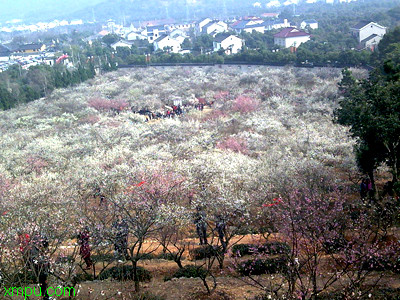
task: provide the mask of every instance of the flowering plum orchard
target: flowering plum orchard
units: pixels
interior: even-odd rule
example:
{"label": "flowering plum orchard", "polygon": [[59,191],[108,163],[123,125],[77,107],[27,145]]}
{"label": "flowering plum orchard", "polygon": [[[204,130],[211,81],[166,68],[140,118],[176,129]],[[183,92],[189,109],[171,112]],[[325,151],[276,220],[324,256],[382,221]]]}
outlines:
{"label": "flowering plum orchard", "polygon": [[[333,123],[332,116],[340,97],[337,86],[342,74],[336,69],[301,69],[266,67],[225,66],[221,67],[152,67],[145,69],[126,69],[106,74],[74,87],[56,90],[46,98],[0,113],[0,225],[1,231],[0,274],[4,286],[30,286],[41,283],[44,271],[38,271],[33,267],[31,251],[36,235],[46,240],[48,245],[39,252],[46,264],[46,278],[51,285],[79,287],[77,299],[113,299],[132,295],[115,288],[97,295],[92,289],[85,295],[82,282],[104,278],[116,268],[132,268],[132,286],[138,293],[142,274],[140,263],[152,255],[169,254],[180,269],[191,263],[187,260],[189,249],[206,249],[207,245],[198,247],[195,216],[200,210],[212,255],[196,264],[208,294],[218,290],[217,278],[229,269],[244,280],[261,287],[262,296],[311,299],[328,290],[345,291],[345,297],[375,290],[371,283],[383,276],[370,260],[379,261],[385,256],[397,257],[395,243],[386,245],[393,235],[393,222],[381,222],[387,206],[366,205],[358,198],[357,185],[353,179],[360,178],[353,154],[354,141],[349,135],[349,128]],[[274,238],[287,244],[290,250],[284,254],[285,270],[280,276],[240,274],[234,270],[241,266],[244,260],[231,250],[251,234],[264,242]],[[182,102],[183,114],[174,118],[161,118],[147,121],[145,117],[133,112],[142,110],[162,114],[174,105],[174,101]],[[247,258],[269,259],[271,255],[255,251]],[[199,98],[212,105],[203,110],[195,109]],[[82,232],[88,232],[86,238],[87,248],[83,250]],[[103,284],[101,280],[97,287],[102,291]],[[122,258],[116,255],[126,250]]]}

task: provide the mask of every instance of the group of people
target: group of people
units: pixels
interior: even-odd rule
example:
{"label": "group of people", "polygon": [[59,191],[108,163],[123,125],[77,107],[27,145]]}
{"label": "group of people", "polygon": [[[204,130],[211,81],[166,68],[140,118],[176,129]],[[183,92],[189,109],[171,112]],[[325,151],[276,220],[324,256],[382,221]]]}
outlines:
{"label": "group of people", "polygon": [[183,111],[180,105],[176,106],[177,105],[173,105],[172,108],[172,110],[170,109],[166,111],[165,117],[169,118],[173,118],[174,116],[178,116],[183,114]]}
{"label": "group of people", "polygon": [[[47,293],[47,280],[50,268],[48,253],[49,244],[47,236],[43,234],[35,234],[32,239],[29,234],[20,231],[18,234],[18,241],[23,258],[27,268],[33,271],[38,279],[42,295],[44,300],[51,299]],[[114,246],[114,255],[118,262],[129,259],[128,246],[129,225],[126,220],[119,215],[112,225],[112,234]],[[90,236],[90,228],[86,226],[81,229],[77,235],[77,240],[79,247],[79,253],[86,266],[82,269],[87,270],[93,268],[93,262],[91,257]],[[207,234],[207,224],[205,211],[199,206],[193,216],[197,234],[200,240],[200,245],[208,245]],[[226,251],[226,222],[222,215],[216,215],[215,228],[223,250]]]}
{"label": "group of people", "polygon": [[371,194],[373,190],[372,187],[372,183],[370,179],[368,178],[363,178],[360,185],[360,196],[362,200],[367,199],[367,197],[371,197]]}
{"label": "group of people", "polygon": [[154,119],[169,118],[173,118],[173,117],[182,115],[184,112],[183,108],[179,105],[173,105],[173,106],[169,108],[163,113],[158,112],[156,113],[146,109],[142,109],[138,111],[136,111],[132,109],[133,112],[137,113],[146,117],[146,121],[149,121]]}
{"label": "group of people", "polygon": [[[151,111],[147,109],[142,109],[138,111],[135,111],[132,107],[132,111],[139,114],[143,115],[146,117],[146,121],[149,121],[155,119],[168,118],[172,118],[176,116],[179,116],[185,113],[185,109],[180,105],[173,105],[172,107],[166,106],[167,110],[163,113],[159,112],[156,113]],[[194,108],[198,110],[203,111],[204,107],[207,105],[211,107],[214,103],[214,101],[213,101],[209,103],[208,102],[195,104]],[[186,109],[189,106],[185,105],[184,106]]]}
{"label": "group of people", "polygon": [[[374,191],[372,183],[370,179],[368,178],[363,178],[360,185],[360,189],[359,190],[361,199],[365,200],[368,199],[374,199]],[[387,195],[391,197],[395,196],[394,189],[394,182],[392,181],[387,181],[383,187],[382,192],[380,195],[381,199]]]}
{"label": "group of people", "polygon": [[[121,263],[123,259],[125,260],[129,260],[128,247],[128,240],[129,228],[128,223],[124,219],[119,216],[112,224],[112,234],[114,246],[114,257]],[[85,227],[83,230],[78,233],[77,238],[78,243],[80,246],[79,252],[82,258],[86,265],[86,270],[90,269],[93,265],[93,262],[91,258],[91,249],[89,243],[90,235],[89,228]]]}
{"label": "group of people", "polygon": [[[196,227],[196,231],[200,241],[200,245],[208,245],[207,236],[207,228],[206,215],[203,209],[197,207],[194,217],[194,223]],[[226,252],[227,245],[226,236],[226,221],[222,215],[218,214],[215,221],[215,231],[217,232],[220,243],[222,247],[223,252]]]}
{"label": "group of people", "polygon": [[[47,292],[47,283],[50,267],[49,255],[48,250],[49,246],[48,237],[44,234],[35,234],[31,236],[30,234],[19,231],[17,238],[20,250],[24,261],[25,267],[33,272],[39,283],[42,296],[44,300],[49,300],[50,298]],[[112,233],[115,253],[115,258],[120,262],[129,259],[128,248],[128,241],[129,227],[127,222],[119,216],[112,225]],[[93,264],[91,257],[90,236],[90,230],[86,225],[77,235],[77,240],[79,247],[79,253],[86,266],[82,269],[87,270],[92,268]]]}

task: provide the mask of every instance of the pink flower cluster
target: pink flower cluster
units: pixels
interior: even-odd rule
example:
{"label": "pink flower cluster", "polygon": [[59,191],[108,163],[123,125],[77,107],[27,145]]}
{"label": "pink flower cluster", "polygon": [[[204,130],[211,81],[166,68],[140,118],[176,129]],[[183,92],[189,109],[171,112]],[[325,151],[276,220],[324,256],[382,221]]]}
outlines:
{"label": "pink flower cluster", "polygon": [[88,104],[89,106],[94,108],[99,111],[108,111],[112,110],[117,111],[119,112],[124,110],[129,107],[129,103],[125,100],[119,99],[112,99],[112,100],[101,98],[94,98],[90,100],[89,100]]}
{"label": "pink flower cluster", "polygon": [[239,152],[244,154],[248,154],[248,149],[246,140],[236,137],[228,137],[226,140],[218,142],[216,146],[218,148],[224,150],[230,150],[234,152]]}
{"label": "pink flower cluster", "polygon": [[259,106],[259,101],[256,99],[251,98],[247,96],[245,96],[241,95],[243,96],[238,96],[234,101],[234,103],[231,110],[242,113],[247,113],[255,111]]}

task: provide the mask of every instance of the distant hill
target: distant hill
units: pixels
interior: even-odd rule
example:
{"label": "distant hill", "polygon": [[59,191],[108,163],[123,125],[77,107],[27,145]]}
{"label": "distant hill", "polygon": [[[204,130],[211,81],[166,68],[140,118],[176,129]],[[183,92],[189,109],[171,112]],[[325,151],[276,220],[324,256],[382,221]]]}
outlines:
{"label": "distant hill", "polygon": [[217,17],[230,16],[239,16],[253,13],[260,9],[253,8],[253,0],[243,0],[239,1],[233,0],[126,0],[65,0],[61,1],[55,0],[38,0],[34,1],[24,0],[0,0],[0,22],[4,24],[7,20],[20,19],[25,23],[65,19],[69,20],[76,19],[105,21],[111,18],[120,23],[124,20],[128,22],[142,20],[149,20],[171,18],[179,20],[191,20],[211,16]]}
{"label": "distant hill", "polygon": [[93,13],[97,21],[104,21],[111,18],[121,23],[125,18],[125,22],[133,21],[171,18],[181,20],[189,19],[190,20],[212,16],[216,17],[229,16],[240,16],[253,13],[261,10],[253,7],[253,0],[243,0],[239,1],[233,0],[199,0],[195,1],[191,0],[113,0],[109,1],[104,1],[89,8],[80,10],[71,14],[66,15],[66,17],[78,16],[83,19],[91,20]]}

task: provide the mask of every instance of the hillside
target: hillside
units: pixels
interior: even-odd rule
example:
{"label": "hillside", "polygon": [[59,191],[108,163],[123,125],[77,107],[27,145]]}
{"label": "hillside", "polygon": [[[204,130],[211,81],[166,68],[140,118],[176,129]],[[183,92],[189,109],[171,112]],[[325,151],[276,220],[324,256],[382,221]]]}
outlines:
{"label": "hillside", "polygon": [[[124,70],[111,73],[70,90],[57,90],[47,99],[43,99],[10,111],[1,112],[2,150],[1,168],[14,177],[36,176],[25,162],[28,157],[33,157],[46,165],[42,171],[66,173],[61,177],[82,177],[73,173],[86,169],[96,169],[105,158],[111,163],[121,159],[127,163],[132,156],[138,166],[149,167],[155,163],[160,164],[173,161],[183,161],[188,165],[177,164],[180,168],[188,170],[196,164],[204,165],[206,159],[216,168],[223,160],[234,169],[233,160],[239,162],[254,176],[254,168],[272,177],[285,175],[289,178],[306,167],[325,168],[328,174],[331,167],[347,166],[352,160],[351,148],[353,143],[346,137],[346,129],[332,123],[331,115],[336,99],[336,84],[339,77],[339,70],[327,69],[317,70],[256,67],[250,69],[233,67],[217,68],[183,68],[159,68]],[[119,99],[127,101],[135,110],[146,109],[163,112],[174,98],[181,98],[187,105],[195,105],[195,96],[217,101],[208,115],[191,109],[182,118],[162,120],[153,124],[144,123],[142,119],[128,110],[118,115],[105,111],[98,111],[88,104],[92,99]],[[215,146],[228,138],[243,140],[246,145],[246,154],[222,151]],[[241,114],[240,97],[254,99],[257,108]],[[93,167],[86,166],[81,168],[75,165],[90,161]]]}

